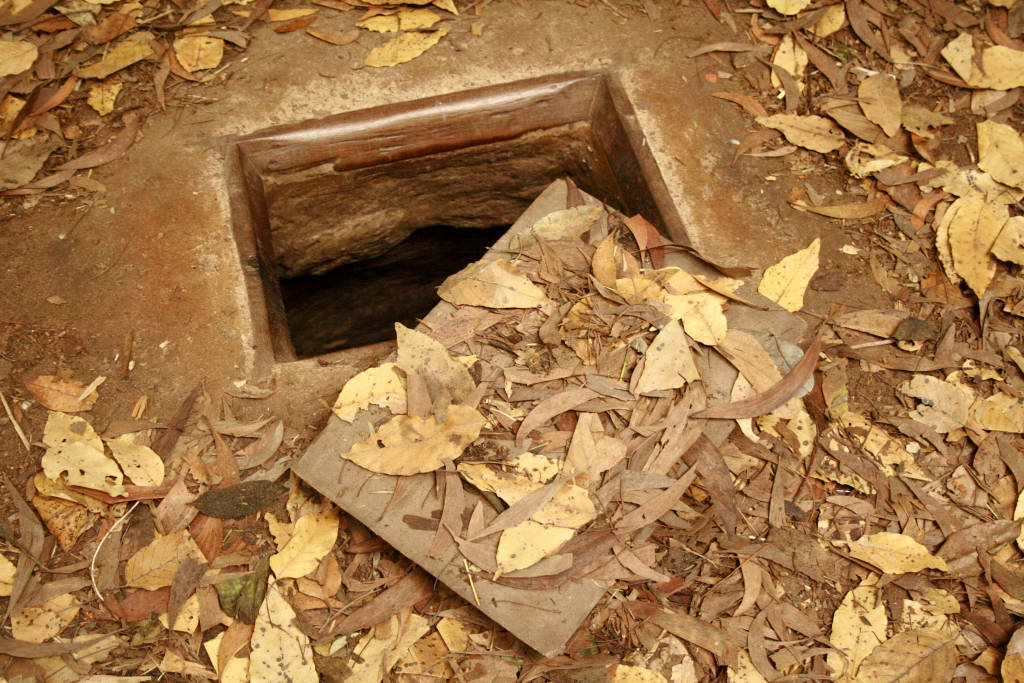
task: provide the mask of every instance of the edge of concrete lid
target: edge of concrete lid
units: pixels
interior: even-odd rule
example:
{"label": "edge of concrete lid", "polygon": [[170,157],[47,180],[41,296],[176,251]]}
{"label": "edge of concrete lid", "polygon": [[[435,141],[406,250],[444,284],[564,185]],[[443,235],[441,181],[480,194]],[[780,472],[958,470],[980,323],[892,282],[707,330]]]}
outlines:
{"label": "edge of concrete lid", "polygon": [[[568,641],[607,590],[607,583],[586,579],[568,582],[555,589],[537,590],[514,588],[490,582],[477,576],[470,584],[461,553],[453,543],[440,557],[432,558],[427,554],[435,535],[435,531],[414,529],[405,522],[405,516],[430,517],[432,512],[441,510],[443,500],[439,497],[431,474],[406,477],[402,488],[392,501],[398,478],[370,472],[340,457],[369,431],[369,427],[391,415],[387,410],[376,408],[360,413],[351,425],[332,414],[326,427],[292,468],[297,475],[396,549],[528,645],[547,657],[560,654]],[[566,208],[568,193],[567,182],[559,180],[548,186],[497,242],[485,258],[497,258],[499,250],[510,247],[512,238],[531,228],[536,221],[549,213]],[[435,325],[445,320],[456,309],[442,300],[424,319],[425,323]],[[465,491],[469,506],[484,498],[468,487]],[[490,549],[496,548],[498,538],[495,534],[483,542]],[[587,203],[602,203],[585,193],[581,193]],[[497,514],[485,501],[484,508],[492,518]],[[543,565],[537,565],[533,575],[544,574]]]}

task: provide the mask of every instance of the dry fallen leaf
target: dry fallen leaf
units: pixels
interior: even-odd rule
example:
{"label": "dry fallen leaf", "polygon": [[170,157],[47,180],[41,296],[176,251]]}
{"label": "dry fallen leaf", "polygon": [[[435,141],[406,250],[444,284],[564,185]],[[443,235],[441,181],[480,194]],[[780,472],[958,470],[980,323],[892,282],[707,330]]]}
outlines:
{"label": "dry fallen leaf", "polygon": [[929,426],[942,435],[966,425],[972,398],[955,384],[928,375],[916,375],[913,379],[900,385],[899,390],[903,393],[922,400],[918,408],[910,412],[911,417]]}
{"label": "dry fallen leaf", "polygon": [[543,291],[518,270],[510,263],[502,259],[492,259],[473,263],[446,279],[438,289],[438,295],[444,300],[456,305],[484,306],[491,308],[532,308],[544,305],[548,300]]}
{"label": "dry fallen leaf", "polygon": [[338,509],[332,506],[326,506],[320,514],[308,514],[301,517],[296,521],[290,539],[278,552],[270,557],[270,567],[277,579],[303,577],[316,569],[322,560],[333,548],[337,539],[339,524]]}
{"label": "dry fallen leaf", "polygon": [[38,48],[34,43],[24,40],[15,41],[5,40],[0,40],[0,77],[19,74],[31,68],[38,56]]}
{"label": "dry fallen leaf", "polygon": [[[791,34],[786,34],[775,50],[772,62],[775,66],[785,70],[795,79],[801,93],[804,89],[803,76],[809,61],[807,53],[795,42]],[[784,88],[782,81],[773,68],[770,78],[773,87],[780,89]]]}
{"label": "dry fallen leaf", "polygon": [[199,562],[206,563],[205,557],[186,529],[176,533],[163,536],[159,536],[128,559],[124,569],[125,581],[127,585],[148,590],[155,590],[171,585],[179,567],[186,558],[191,558]]}
{"label": "dry fallen leaf", "polygon": [[758,293],[774,301],[787,310],[794,312],[802,309],[804,293],[811,279],[818,269],[819,261],[820,239],[816,238],[808,247],[784,258],[778,263],[766,269],[758,286]]}
{"label": "dry fallen leaf", "polygon": [[698,381],[699,374],[686,338],[680,325],[674,319],[662,329],[646,349],[643,372],[636,386],[636,393],[640,395],[663,390],[681,388],[688,382]]}
{"label": "dry fallen leaf", "polygon": [[768,0],[767,5],[784,15],[793,15],[797,14],[804,9],[810,4],[810,0]]}
{"label": "dry fallen leaf", "polygon": [[575,534],[575,529],[541,524],[531,519],[520,523],[502,531],[497,547],[496,556],[498,572],[507,573],[530,567],[554,553]]}
{"label": "dry fallen leaf", "polygon": [[300,18],[310,16],[318,12],[318,8],[290,8],[284,9],[272,8],[267,11],[267,20],[273,23],[289,21]]}
{"label": "dry fallen leaf", "polygon": [[879,73],[868,77],[858,86],[858,98],[860,106],[865,116],[871,121],[881,127],[887,136],[892,137],[899,131],[902,119],[902,102],[898,85],[896,79],[886,73]]}
{"label": "dry fallen leaf", "polygon": [[1011,395],[1000,392],[977,402],[972,408],[972,413],[974,417],[985,430],[1018,433],[1024,433],[1024,401]]}
{"label": "dry fallen leaf", "polygon": [[0,597],[7,597],[11,595],[16,571],[16,566],[5,556],[0,553]]}
{"label": "dry fallen leaf", "polygon": [[434,11],[424,8],[402,8],[396,14],[388,15],[378,15],[357,21],[356,26],[377,32],[403,32],[423,30],[432,28],[440,19],[439,15]]}
{"label": "dry fallen leaf", "polygon": [[727,332],[728,326],[723,308],[724,298],[706,291],[683,294],[665,294],[663,308],[670,317],[680,320],[687,335],[697,342],[710,346],[718,345],[724,338]]}
{"label": "dry fallen leaf", "polygon": [[112,80],[98,82],[90,86],[87,102],[96,112],[102,116],[106,116],[114,110],[117,97],[121,91],[123,85],[120,80]]}
{"label": "dry fallen leaf", "polygon": [[446,26],[435,31],[402,33],[397,37],[371,50],[365,60],[366,66],[381,67],[389,67],[404,63],[416,58],[438,43],[450,31]]}
{"label": "dry fallen leaf", "polygon": [[956,73],[971,87],[998,90],[1007,90],[1024,85],[1024,51],[1017,50],[1001,45],[997,45],[983,49],[980,58],[976,60],[973,39],[971,34],[964,32],[951,41],[942,49],[941,54],[950,64]]}
{"label": "dry fallen leaf", "polygon": [[[586,489],[566,482],[546,504],[532,514],[531,519],[537,523],[574,529],[586,524],[596,518],[596,509]],[[482,463],[459,463],[458,472],[470,483],[482,490],[494,493],[503,499],[510,506],[545,485],[517,472],[497,471]]]}
{"label": "dry fallen leaf", "polygon": [[855,680],[857,671],[861,663],[886,636],[887,619],[885,606],[879,598],[879,590],[877,586],[877,578],[872,576],[866,579],[847,593],[833,614],[831,633],[828,641],[836,651],[827,654],[827,664],[833,676],[841,680],[844,675],[850,680]]}
{"label": "dry fallen leaf", "polygon": [[[615,667],[611,683],[668,683],[668,680],[661,674],[648,668],[636,666],[631,666],[623,664],[618,664]],[[806,0],[801,0],[806,4]]]}
{"label": "dry fallen leaf", "polygon": [[842,132],[832,121],[816,115],[804,116],[789,114],[776,114],[768,117],[760,117],[756,119],[759,124],[782,132],[786,139],[793,144],[823,153],[831,152],[841,147],[845,142],[845,138]]}
{"label": "dry fallen leaf", "polygon": [[115,496],[123,494],[123,475],[116,463],[105,455],[102,441],[88,422],[82,418],[51,410],[44,430],[43,443],[48,447],[42,458],[43,471],[49,479],[58,480],[65,474],[67,484],[101,490]]}
{"label": "dry fallen leaf", "polygon": [[990,253],[1002,227],[1009,217],[1006,205],[990,203],[979,195],[975,195],[957,200],[958,207],[948,226],[949,245],[954,267],[959,275],[963,278],[980,299],[995,276],[997,263]]}
{"label": "dry fallen leaf", "polygon": [[475,388],[475,384],[465,365],[454,359],[440,342],[425,334],[396,323],[395,327],[398,347],[396,365],[407,374],[417,373],[430,384],[434,384],[448,394],[452,402],[459,402],[469,396]]}
{"label": "dry fallen leaf", "polygon": [[1005,653],[1000,668],[1002,679],[1005,683],[1024,683],[1024,628],[1018,627],[1014,632],[1006,646]]}
{"label": "dry fallen leaf", "polygon": [[843,3],[827,5],[825,12],[813,28],[814,34],[819,38],[823,38],[831,35],[841,29],[846,20],[846,15],[845,8]]}
{"label": "dry fallen leaf", "polygon": [[911,133],[927,138],[934,138],[933,129],[956,122],[952,118],[940,113],[914,105],[903,105],[901,112],[901,119],[903,127]]}
{"label": "dry fallen leaf", "polygon": [[537,240],[553,240],[578,238],[590,229],[605,212],[602,205],[584,205],[550,213],[535,222],[528,232],[518,237],[514,244],[518,247],[527,245]]}
{"label": "dry fallen leaf", "polygon": [[351,422],[360,410],[365,410],[372,404],[388,408],[394,414],[405,413],[407,396],[402,376],[394,363],[388,362],[361,372],[346,382],[333,406],[333,413],[346,422]]}
{"label": "dry fallen leaf", "polygon": [[916,572],[931,568],[946,571],[948,567],[943,559],[932,554],[916,540],[904,534],[889,532],[879,532],[874,534],[863,536],[855,542],[850,544],[849,551],[850,555],[874,565],[886,573],[895,574]]}
{"label": "dry fallen leaf", "polygon": [[132,34],[109,49],[100,61],[87,67],[80,69],[78,73],[79,77],[102,79],[124,68],[153,55],[152,43],[154,36],[147,32],[141,31]]}
{"label": "dry fallen leaf", "polygon": [[1024,141],[1014,128],[1008,125],[989,120],[977,123],[978,149],[978,167],[987,172],[998,182],[1015,187],[1024,188]]}
{"label": "dry fallen leaf", "polygon": [[410,647],[430,630],[429,622],[423,617],[415,613],[401,621],[395,615],[377,629],[370,629],[355,646],[351,658],[347,663],[349,671],[345,679],[349,683],[377,683],[385,678],[394,665],[409,651]]}
{"label": "dry fallen leaf", "polygon": [[355,444],[343,457],[366,469],[383,474],[406,475],[433,471],[442,467],[445,459],[456,460],[465,448],[476,439],[485,422],[484,417],[474,408],[463,405],[453,405],[448,407],[446,420],[439,424],[433,417],[395,416],[372,433],[362,442]]}
{"label": "dry fallen leaf", "polygon": [[737,656],[737,660],[735,664],[727,667],[727,683],[767,683],[767,679],[762,675],[754,665],[747,650],[743,649],[738,651]]}
{"label": "dry fallen leaf", "polygon": [[137,486],[160,486],[163,482],[165,473],[164,462],[157,453],[147,446],[135,443],[137,434],[125,434],[105,442],[124,474]]}
{"label": "dry fallen leaf", "polygon": [[863,662],[858,673],[858,681],[898,681],[902,683],[935,683],[952,680],[958,657],[954,637],[946,633],[930,629],[898,633],[877,647]]}
{"label": "dry fallen leaf", "polygon": [[68,380],[49,375],[43,375],[25,382],[25,386],[42,405],[51,410],[66,413],[71,413],[92,410],[98,398],[98,394],[95,388],[83,397],[82,395],[89,386],[75,380]]}
{"label": "dry fallen leaf", "polygon": [[220,38],[208,36],[185,36],[174,41],[173,46],[176,57],[183,68],[190,73],[200,70],[215,68],[220,65],[223,57],[224,47],[224,41]]}
{"label": "dry fallen leaf", "polygon": [[44,496],[34,496],[32,502],[44,524],[57,540],[61,548],[66,551],[70,551],[75,545],[80,537],[92,527],[95,518],[86,507],[70,501]]}
{"label": "dry fallen leaf", "polygon": [[72,594],[63,594],[38,604],[28,606],[11,615],[11,633],[18,640],[35,643],[42,643],[52,638],[58,634],[72,622],[80,610],[80,604]]}
{"label": "dry fallen leaf", "polygon": [[277,683],[283,681],[318,681],[310,640],[297,625],[295,612],[282,595],[275,582],[270,582],[263,602],[259,609],[253,630],[249,668],[250,680],[254,682]]}
{"label": "dry fallen leaf", "polygon": [[998,259],[1011,262],[1020,265],[1024,265],[1024,216],[1013,216],[1004,223],[992,246],[991,253]]}

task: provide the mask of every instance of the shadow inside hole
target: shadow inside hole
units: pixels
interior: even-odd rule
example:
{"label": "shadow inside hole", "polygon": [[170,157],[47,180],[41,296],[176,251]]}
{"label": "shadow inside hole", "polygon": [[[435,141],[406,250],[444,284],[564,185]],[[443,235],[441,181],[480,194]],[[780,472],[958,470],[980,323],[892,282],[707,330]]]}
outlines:
{"label": "shadow inside hole", "polygon": [[399,322],[411,328],[438,303],[437,287],[450,275],[482,257],[493,243],[506,232],[509,226],[486,228],[459,228],[448,226],[428,226],[415,231],[406,240],[379,256],[342,265],[322,274],[280,279],[280,286],[290,334],[298,359],[395,339],[394,323]]}

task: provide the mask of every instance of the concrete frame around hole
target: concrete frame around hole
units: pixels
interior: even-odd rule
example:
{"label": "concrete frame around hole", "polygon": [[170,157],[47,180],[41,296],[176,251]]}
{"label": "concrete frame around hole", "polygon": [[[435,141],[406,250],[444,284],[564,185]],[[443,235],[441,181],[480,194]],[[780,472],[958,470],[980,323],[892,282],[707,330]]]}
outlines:
{"label": "concrete frame around hole", "polygon": [[631,214],[640,213],[673,241],[688,246],[687,234],[636,120],[634,109],[620,83],[610,74],[587,72],[548,76],[335,115],[322,119],[270,128],[233,140],[228,156],[228,179],[234,237],[238,248],[249,301],[257,370],[267,370],[271,364],[296,361],[280,292],[277,260],[270,225],[265,183],[276,174],[293,173],[329,164],[334,172],[363,169],[511,140],[539,131],[581,123],[588,125],[590,150],[601,169],[591,179],[596,188],[576,179],[581,188]]}

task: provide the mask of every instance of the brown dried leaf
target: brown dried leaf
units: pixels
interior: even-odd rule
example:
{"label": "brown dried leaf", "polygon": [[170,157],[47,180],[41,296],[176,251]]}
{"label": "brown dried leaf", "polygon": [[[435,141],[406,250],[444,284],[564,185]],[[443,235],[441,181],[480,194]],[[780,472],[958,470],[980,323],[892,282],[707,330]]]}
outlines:
{"label": "brown dried leaf", "polygon": [[896,79],[886,73],[877,73],[863,80],[858,88],[859,104],[866,117],[874,123],[880,126],[887,136],[893,136],[899,131],[902,119],[902,102],[898,85]]}
{"label": "brown dried leaf", "polygon": [[48,409],[65,413],[71,413],[91,410],[98,399],[98,393],[95,388],[83,397],[83,393],[88,386],[76,380],[65,380],[53,375],[42,375],[24,383],[26,387],[41,404]]}

